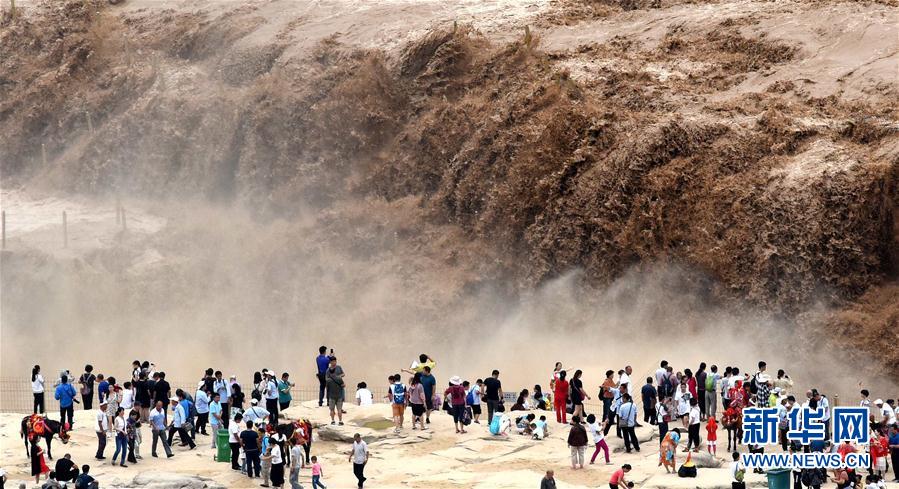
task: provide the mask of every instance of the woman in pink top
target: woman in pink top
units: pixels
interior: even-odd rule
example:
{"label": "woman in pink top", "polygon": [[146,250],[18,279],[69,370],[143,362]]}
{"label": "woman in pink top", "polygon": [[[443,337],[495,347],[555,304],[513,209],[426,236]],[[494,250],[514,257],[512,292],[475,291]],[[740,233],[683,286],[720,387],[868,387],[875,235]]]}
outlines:
{"label": "woman in pink top", "polygon": [[624,464],[621,468],[614,472],[610,479],[609,484],[610,489],[625,489],[628,487],[628,483],[625,477],[626,473],[630,472],[631,468],[630,464]]}

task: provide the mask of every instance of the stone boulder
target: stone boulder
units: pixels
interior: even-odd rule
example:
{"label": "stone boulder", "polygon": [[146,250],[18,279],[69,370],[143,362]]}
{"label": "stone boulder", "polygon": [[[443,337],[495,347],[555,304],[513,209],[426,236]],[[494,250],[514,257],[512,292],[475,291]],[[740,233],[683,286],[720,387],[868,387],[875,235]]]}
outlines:
{"label": "stone boulder", "polygon": [[112,481],[108,487],[117,488],[168,489],[226,489],[224,486],[210,479],[194,475],[151,471],[153,472],[142,472],[136,475],[132,480],[123,482],[119,480]]}

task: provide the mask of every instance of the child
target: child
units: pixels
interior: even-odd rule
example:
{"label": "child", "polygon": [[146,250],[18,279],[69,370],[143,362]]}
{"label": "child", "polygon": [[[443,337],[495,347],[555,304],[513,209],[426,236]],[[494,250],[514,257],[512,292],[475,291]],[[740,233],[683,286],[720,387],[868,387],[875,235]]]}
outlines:
{"label": "child", "polygon": [[312,488],[315,489],[321,488],[322,489],[326,489],[326,486],[320,481],[323,476],[323,470],[316,456],[311,456],[312,468]]}
{"label": "child", "polygon": [[373,403],[373,395],[371,391],[367,389],[367,385],[364,381],[357,384],[357,389],[355,397],[357,402],[357,405],[362,406],[371,406]]}
{"label": "child", "polygon": [[260,487],[269,487],[270,477],[273,457],[272,452],[272,445],[270,435],[266,432],[264,432],[262,440],[262,448],[261,465],[263,481]]}
{"label": "child", "polygon": [[587,415],[587,430],[591,433],[596,448],[594,453],[591,458],[590,464],[594,464],[596,458],[602,449],[604,452],[606,465],[611,465],[608,446],[604,439],[604,428],[603,424],[598,423],[594,414]]}
{"label": "child", "polygon": [[548,434],[548,426],[546,420],[546,416],[540,416],[539,420],[532,424],[531,428],[533,435],[533,439],[537,440],[541,440],[545,438]]}
{"label": "child", "polygon": [[713,417],[709,417],[706,427],[707,435],[707,449],[709,454],[716,455],[717,427],[718,429],[717,420]]}

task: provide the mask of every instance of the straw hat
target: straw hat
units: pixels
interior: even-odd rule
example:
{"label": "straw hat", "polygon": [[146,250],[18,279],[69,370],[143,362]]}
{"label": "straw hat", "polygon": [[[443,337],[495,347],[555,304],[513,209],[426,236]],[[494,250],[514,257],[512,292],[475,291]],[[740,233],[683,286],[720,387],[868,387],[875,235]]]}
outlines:
{"label": "straw hat", "polygon": [[454,376],[448,381],[453,385],[461,385],[462,381],[462,379],[458,376]]}

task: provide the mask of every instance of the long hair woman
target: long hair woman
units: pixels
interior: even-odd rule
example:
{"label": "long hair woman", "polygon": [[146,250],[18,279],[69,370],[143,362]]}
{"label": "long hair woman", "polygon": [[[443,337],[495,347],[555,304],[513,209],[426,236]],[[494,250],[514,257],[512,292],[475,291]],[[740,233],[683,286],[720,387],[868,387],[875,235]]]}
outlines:
{"label": "long hair woman", "polygon": [[35,365],[32,370],[31,378],[33,395],[34,399],[33,406],[33,414],[45,414],[44,385],[44,379],[40,373],[40,365]]}

